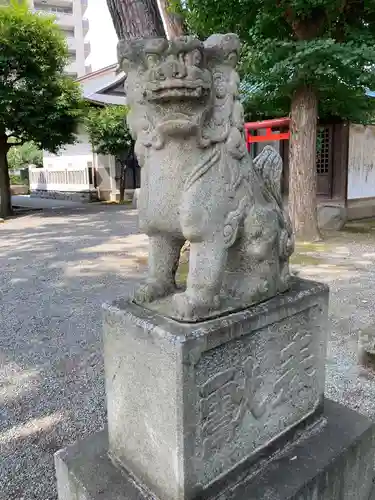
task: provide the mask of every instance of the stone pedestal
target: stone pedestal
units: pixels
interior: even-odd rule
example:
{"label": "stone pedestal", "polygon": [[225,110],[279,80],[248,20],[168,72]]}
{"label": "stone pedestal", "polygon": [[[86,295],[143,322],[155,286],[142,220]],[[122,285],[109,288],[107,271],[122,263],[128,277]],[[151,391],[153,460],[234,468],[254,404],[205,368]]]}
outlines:
{"label": "stone pedestal", "polygon": [[[294,445],[286,447],[284,451],[275,454],[258,473],[254,475],[253,467],[244,467],[230,474],[207,493],[199,495],[196,500],[236,500],[375,500],[375,489],[370,493],[372,487],[375,437],[373,424],[365,418],[337,403],[325,401],[321,420],[301,434]],[[108,436],[106,430],[86,440],[58,452],[55,457],[59,494],[59,500],[154,500],[156,497],[138,483],[132,475],[115,467],[108,456]]]}
{"label": "stone pedestal", "polygon": [[[323,414],[324,370],[328,289],[324,285],[295,279],[290,291],[249,309],[195,324],[179,323],[124,300],[104,308],[104,349],[109,431],[56,455],[56,461],[60,500],[93,500],[158,498],[162,500],[190,500],[201,498],[276,500],[280,499],[347,499],[368,500],[372,476],[373,454],[372,448],[373,430],[368,421],[337,405],[329,404]],[[361,484],[356,484],[356,475],[352,475],[353,487],[358,486],[358,496],[329,496],[328,491],[345,491],[351,465],[361,467]],[[323,491],[325,496],[302,495],[306,492]],[[364,463],[358,454],[365,456],[370,466],[363,471]]]}
{"label": "stone pedestal", "polygon": [[217,479],[313,413],[322,401],[324,389],[324,358],[326,347],[326,324],[328,292],[324,286],[297,280],[291,291],[252,308],[197,324],[182,324],[130,303],[119,303],[105,308],[104,349],[108,411],[109,449],[112,459],[130,471],[163,499],[191,499]]}

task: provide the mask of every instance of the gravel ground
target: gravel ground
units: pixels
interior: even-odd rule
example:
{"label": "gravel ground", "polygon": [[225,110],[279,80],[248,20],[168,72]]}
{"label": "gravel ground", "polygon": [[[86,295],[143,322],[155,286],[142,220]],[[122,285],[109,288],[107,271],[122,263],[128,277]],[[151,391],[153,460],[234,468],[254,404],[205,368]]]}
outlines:
{"label": "gravel ground", "polygon": [[0,226],[0,500],[56,500],[53,454],[63,446],[102,428],[105,421],[105,410],[101,340],[101,304],[128,293],[140,273],[137,257],[145,253],[145,237],[136,233],[136,212],[116,207],[105,207],[101,209],[65,213],[37,213],[9,221]]}
{"label": "gravel ground", "polygon": [[[101,344],[101,303],[126,295],[143,274],[146,249],[146,237],[137,234],[135,212],[121,207],[107,207],[70,212],[37,213],[9,221],[0,226],[0,500],[56,500],[53,453],[76,439],[89,435],[103,427],[105,420],[105,409]],[[375,418],[375,377],[371,367],[364,368],[357,361],[357,341],[359,332],[375,324],[375,230],[370,226],[360,230],[353,230],[331,238],[323,245],[301,246],[293,264],[302,276],[326,281],[332,287],[330,313],[332,337],[329,346],[327,369],[327,395],[371,417]]]}
{"label": "gravel ground", "polygon": [[375,226],[374,221],[352,224],[344,232],[331,236],[322,244],[298,246],[293,267],[299,271],[299,276],[326,282],[330,287],[330,340],[328,346],[326,374],[326,396],[344,404],[375,420],[375,357],[370,365],[363,365],[359,356],[358,342],[359,334],[363,331],[368,331],[375,336]]}

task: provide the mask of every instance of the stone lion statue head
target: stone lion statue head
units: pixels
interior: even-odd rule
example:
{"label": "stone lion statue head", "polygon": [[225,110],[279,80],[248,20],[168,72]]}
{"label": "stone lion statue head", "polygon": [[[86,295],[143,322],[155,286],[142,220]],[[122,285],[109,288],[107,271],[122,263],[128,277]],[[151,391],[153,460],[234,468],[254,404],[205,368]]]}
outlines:
{"label": "stone lion statue head", "polygon": [[120,41],[118,48],[118,55],[121,68],[127,73],[126,88],[127,100],[131,111],[128,120],[131,131],[138,141],[141,137],[145,146],[153,145],[157,147],[162,142],[161,136],[199,134],[212,118],[219,101],[228,95],[228,79],[225,74],[225,69],[233,72],[238,60],[240,45],[237,35],[228,34],[226,35],[213,35],[203,42],[192,36],[182,36],[169,41],[163,38],[145,39],[130,41]]}

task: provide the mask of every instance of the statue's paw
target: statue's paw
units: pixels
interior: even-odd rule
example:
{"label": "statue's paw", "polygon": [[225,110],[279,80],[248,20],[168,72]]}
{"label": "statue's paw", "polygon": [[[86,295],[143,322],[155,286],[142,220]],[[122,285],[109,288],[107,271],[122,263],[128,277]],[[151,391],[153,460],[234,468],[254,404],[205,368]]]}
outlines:
{"label": "statue's paw", "polygon": [[189,321],[195,321],[208,316],[212,312],[220,308],[220,300],[218,296],[215,296],[214,299],[210,301],[201,299],[199,296],[192,296],[186,292],[174,294],[172,301],[173,311],[178,318]]}
{"label": "statue's paw", "polygon": [[145,285],[139,288],[135,293],[133,299],[136,303],[140,304],[152,302],[158,299],[165,297],[174,293],[176,289],[175,283],[150,282]]}

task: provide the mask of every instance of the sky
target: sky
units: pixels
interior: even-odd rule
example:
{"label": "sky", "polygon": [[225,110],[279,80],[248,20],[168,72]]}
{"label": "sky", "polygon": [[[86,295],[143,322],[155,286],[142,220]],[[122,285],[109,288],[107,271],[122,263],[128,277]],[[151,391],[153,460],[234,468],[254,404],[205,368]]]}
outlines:
{"label": "sky", "polygon": [[116,50],[117,42],[117,38],[107,6],[106,0],[88,0],[88,8],[85,15],[89,20],[89,31],[87,37],[91,44],[91,53],[87,62],[92,65],[92,70],[94,71],[117,62]]}

